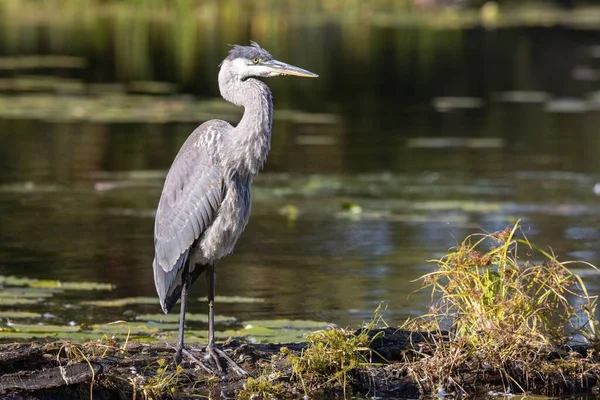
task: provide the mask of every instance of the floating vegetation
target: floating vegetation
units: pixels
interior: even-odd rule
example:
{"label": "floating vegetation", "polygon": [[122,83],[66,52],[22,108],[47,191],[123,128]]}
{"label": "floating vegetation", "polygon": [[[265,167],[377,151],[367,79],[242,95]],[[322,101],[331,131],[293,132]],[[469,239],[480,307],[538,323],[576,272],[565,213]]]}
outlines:
{"label": "floating vegetation", "polygon": [[[363,209],[359,204],[352,202],[345,202],[341,204],[341,212],[338,214],[342,217],[347,217],[355,219],[360,217],[363,213]],[[373,217],[373,215],[370,216]]]}
{"label": "floating vegetation", "polygon": [[9,319],[25,319],[40,318],[41,314],[39,313],[23,311],[0,310],[0,318]]}
{"label": "floating vegetation", "polygon": [[111,290],[115,287],[111,284],[91,282],[69,282],[54,280],[45,280],[39,279],[0,275],[0,285],[15,286],[25,286],[35,288],[60,289],[67,290],[81,290],[85,291],[92,290]]}
{"label": "floating vegetation", "polygon": [[[179,313],[167,314],[156,314],[142,314],[136,316],[136,320],[152,321],[165,322],[179,322]],[[186,316],[186,321],[194,321],[199,322],[208,323],[208,318],[206,314],[197,314],[188,313]],[[232,323],[236,321],[236,317],[217,315],[215,315],[214,320],[217,323]]]}
{"label": "floating vegetation", "polygon": [[550,94],[546,92],[536,91],[507,91],[505,92],[500,92],[492,94],[492,99],[495,101],[511,103],[524,104],[531,104],[544,103],[550,99]]}
{"label": "floating vegetation", "polygon": [[412,208],[419,210],[439,211],[442,210],[451,210],[455,209],[462,210],[466,212],[477,212],[481,213],[498,212],[502,210],[502,206],[500,203],[496,203],[479,201],[480,202],[467,200],[465,201],[439,200],[441,201],[426,201],[416,202],[412,204]]}
{"label": "floating vegetation", "polygon": [[112,181],[108,182],[104,181],[94,183],[94,190],[100,192],[116,190],[127,189],[133,189],[147,187],[158,187],[160,183],[149,181]]}
{"label": "floating vegetation", "polygon": [[94,171],[89,174],[90,178],[94,179],[115,181],[114,180],[120,181],[139,180],[164,180],[167,172],[164,170],[143,170],[139,170],[121,171]]}
{"label": "floating vegetation", "polygon": [[484,149],[488,148],[492,149],[504,147],[504,140],[501,138],[472,138],[450,137],[430,137],[426,138],[418,138],[408,139],[406,143],[407,147],[412,148],[458,148],[462,147],[467,148],[479,148]]}
{"label": "floating vegetation", "polygon": [[[47,320],[60,321],[62,318],[48,312],[8,309],[0,309],[0,338],[11,339],[40,338],[59,338],[80,341],[96,339],[104,335],[121,338],[154,341],[159,337],[163,339],[176,340],[179,317],[178,313],[168,314],[137,314],[134,322],[118,321],[118,323],[100,324],[79,323],[72,321],[64,325],[53,323],[48,325]],[[0,275],[0,306],[21,306],[36,305],[53,296],[69,291],[111,290],[113,285],[90,282],[67,282]],[[252,342],[278,341],[283,342],[294,342],[301,341],[305,333],[311,330],[325,327],[330,324],[315,321],[295,320],[263,320],[241,323],[242,328],[217,332],[218,340],[225,340],[231,337],[236,337]],[[158,305],[158,299],[154,297],[130,297],[128,298],[89,300],[77,302],[77,307],[119,308],[152,305]],[[264,299],[240,296],[217,296],[216,300],[221,303],[263,303]],[[206,330],[186,330],[186,338],[192,342],[202,341],[206,339]],[[208,323],[207,314],[186,314],[186,322]],[[232,324],[236,322],[236,317],[217,315],[215,321],[221,324]]]}
{"label": "floating vegetation", "polygon": [[[41,297],[40,299],[34,298],[22,298],[4,297],[0,296],[0,306],[8,306],[25,305],[29,305],[38,303],[42,301]],[[1,291],[0,294],[2,293]]]}
{"label": "floating vegetation", "polygon": [[479,98],[469,97],[438,97],[433,99],[432,104],[435,110],[439,112],[448,112],[453,110],[470,109],[479,109],[483,107],[484,103],[483,99]]}
{"label": "floating vegetation", "polygon": [[583,113],[589,110],[588,102],[582,99],[572,98],[558,98],[550,101],[546,103],[544,110],[550,113]]}
{"label": "floating vegetation", "polygon": [[298,218],[299,212],[298,208],[296,205],[290,204],[286,204],[286,205],[280,208],[279,207],[278,213],[283,216],[287,217],[288,221],[294,221]]}
{"label": "floating vegetation", "polygon": [[0,185],[0,192],[25,193],[50,192],[54,192],[59,190],[59,187],[57,185],[37,184],[28,180],[27,182],[7,184]]}
{"label": "floating vegetation", "polygon": [[0,298],[13,299],[11,300],[28,299],[39,299],[51,297],[56,293],[60,293],[60,290],[54,290],[45,288],[27,287],[5,287],[0,290]]}
{"label": "floating vegetation", "polygon": [[140,218],[154,218],[156,212],[155,208],[142,210],[138,209],[130,208],[125,208],[115,209],[111,208],[106,210],[107,214],[115,216],[122,216]]}
{"label": "floating vegetation", "polygon": [[[152,337],[156,335],[161,331],[161,327],[155,326],[151,324],[132,322],[128,323],[124,321],[117,323],[86,325],[88,324],[76,324],[60,325],[56,324],[12,322],[12,320],[16,320],[40,318],[40,314],[25,312],[12,312],[0,311],[0,318],[7,318],[11,321],[4,324],[0,324],[0,338],[10,338],[14,339],[19,338],[52,337],[81,341],[98,339],[104,336],[141,340],[154,341]],[[171,325],[169,329],[176,329],[178,325]]]}
{"label": "floating vegetation", "polygon": [[297,135],[296,138],[296,142],[298,145],[309,146],[326,146],[335,145],[338,141],[336,137],[324,135]]}
{"label": "floating vegetation", "polygon": [[[261,303],[265,301],[264,299],[260,298],[249,297],[239,296],[224,296],[217,295],[215,298],[215,302],[220,303]],[[207,302],[209,298],[204,297],[199,299],[200,301]]]}
{"label": "floating vegetation", "polygon": [[133,305],[146,304],[159,305],[158,297],[130,297],[128,298],[114,299],[100,300],[84,301],[79,304],[88,306],[103,307],[123,307],[127,305]]}
{"label": "floating vegetation", "polygon": [[[69,333],[73,333],[82,331],[79,326],[60,325],[46,324],[32,324],[14,323],[10,323],[10,330],[20,333],[25,333],[23,332],[34,334],[34,333],[41,334],[50,334]],[[4,331],[1,333],[4,334],[8,332]]]}

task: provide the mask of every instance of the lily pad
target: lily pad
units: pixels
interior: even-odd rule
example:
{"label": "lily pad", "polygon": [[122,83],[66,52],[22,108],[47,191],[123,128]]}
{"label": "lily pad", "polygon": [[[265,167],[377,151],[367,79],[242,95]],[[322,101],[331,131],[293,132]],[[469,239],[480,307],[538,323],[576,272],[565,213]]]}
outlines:
{"label": "lily pad", "polygon": [[483,99],[479,98],[469,97],[438,97],[433,100],[432,104],[436,111],[441,112],[446,112],[457,109],[478,109],[483,107],[484,103]]}
{"label": "lily pad", "polygon": [[[186,329],[185,334],[185,340],[187,344],[195,342],[205,342],[208,337],[208,331],[206,330],[203,331]],[[164,341],[173,342],[177,341],[178,337],[178,331],[166,331],[154,336],[157,338]],[[215,331],[215,338],[218,340],[226,340],[231,336],[226,336],[223,332]]]}
{"label": "lily pad", "polygon": [[23,311],[16,311],[0,310],[0,318],[14,319],[29,318],[40,318],[42,314],[38,313]]}
{"label": "lily pad", "polygon": [[[98,340],[102,338],[102,334],[95,332],[78,331],[68,332],[38,332],[4,331],[0,330],[0,338],[9,339],[56,339],[67,340],[73,342],[84,342],[92,340]],[[145,342],[151,342],[156,340],[150,336],[136,336],[130,335],[128,340],[139,340]],[[127,335],[111,335],[124,340]]]}
{"label": "lily pad", "polygon": [[[115,335],[115,334],[127,336],[128,335],[133,335],[138,336],[142,334],[149,336],[156,333],[160,330],[158,327],[150,325],[145,323],[127,322],[117,323],[97,325],[93,325],[91,331],[92,331],[109,335]],[[171,325],[170,327],[177,329],[177,325]]]}
{"label": "lily pad", "polygon": [[474,148],[478,149],[493,148],[500,148],[504,147],[504,142],[502,138],[476,138],[454,137],[431,137],[427,138],[413,138],[407,140],[407,147],[412,148]]}
{"label": "lily pad", "polygon": [[286,320],[280,319],[278,320],[265,320],[249,321],[245,323],[243,328],[236,330],[228,330],[220,333],[216,336],[223,337],[237,337],[254,342],[284,343],[305,341],[305,334],[308,332],[329,327],[331,324],[323,322],[300,320]]}
{"label": "lily pad", "polygon": [[[247,297],[239,296],[215,296],[215,302],[220,303],[261,303],[265,301],[264,299],[258,298]],[[199,299],[200,301],[207,302],[209,298],[205,297]]]}
{"label": "lily pad", "polygon": [[301,329],[306,331],[324,329],[333,325],[330,323],[321,321],[303,320],[273,319],[275,320],[252,320],[243,322],[243,324],[248,330],[252,327],[261,327],[273,329]]}
{"label": "lily pad", "polygon": [[413,208],[420,210],[438,211],[445,210],[452,210],[454,209],[463,210],[467,212],[499,212],[503,207],[498,203],[466,201],[442,200],[444,201],[427,201],[414,203]]}
{"label": "lily pad", "polygon": [[559,98],[550,101],[546,103],[545,107],[545,111],[551,113],[580,113],[588,111],[589,107],[587,102],[582,99],[574,98]]}
{"label": "lily pad", "polygon": [[[136,320],[154,321],[165,322],[179,322],[179,314],[157,314],[144,314],[136,316]],[[201,322],[208,323],[208,316],[205,314],[191,314],[187,313],[186,316],[186,321],[196,321]],[[236,317],[216,315],[214,319],[216,323],[232,323],[236,321]]]}
{"label": "lily pad", "polygon": [[523,104],[540,103],[544,103],[550,99],[550,94],[545,92],[537,91],[507,91],[493,94],[493,99],[496,101],[502,102]]}
{"label": "lily pad", "polygon": [[42,301],[41,297],[36,299],[28,298],[20,298],[4,297],[0,297],[0,306],[4,306],[25,305],[29,305],[38,303]]}
{"label": "lily pad", "polygon": [[102,300],[84,301],[79,304],[90,306],[103,307],[122,307],[127,305],[146,304],[158,304],[158,298],[154,297],[132,297],[128,298],[114,299]]}
{"label": "lily pad", "polygon": [[114,288],[114,285],[105,283],[87,282],[64,282],[56,280],[43,280],[32,278],[25,278],[13,276],[6,276],[0,275],[0,285],[15,286],[26,286],[36,288],[42,288],[55,289],[57,288],[67,290],[82,290],[86,291],[91,290],[110,290]]}
{"label": "lily pad", "polygon": [[84,291],[97,290],[112,290],[114,287],[114,285],[105,283],[89,282],[64,282],[53,280],[39,280],[32,283],[31,286],[34,287],[59,288],[67,290],[80,290]]}
{"label": "lily pad", "polygon": [[20,324],[12,323],[9,328],[14,331],[20,332],[41,333],[51,333],[76,332],[80,331],[80,326],[58,325],[32,324]]}
{"label": "lily pad", "polygon": [[0,290],[0,299],[11,299],[12,301],[24,299],[32,299],[47,298],[52,297],[55,293],[59,293],[61,290],[48,290],[43,288],[21,287],[7,287]]}

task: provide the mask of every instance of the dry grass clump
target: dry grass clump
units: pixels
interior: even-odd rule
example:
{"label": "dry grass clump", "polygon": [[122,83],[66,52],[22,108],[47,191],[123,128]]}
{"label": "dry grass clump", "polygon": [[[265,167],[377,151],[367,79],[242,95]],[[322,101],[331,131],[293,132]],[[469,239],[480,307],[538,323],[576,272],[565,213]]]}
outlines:
{"label": "dry grass clump", "polygon": [[[496,233],[471,235],[452,251],[435,262],[438,266],[437,270],[422,277],[423,287],[432,290],[432,305],[428,314],[404,323],[404,329],[427,331],[432,336],[415,351],[407,353],[404,369],[420,383],[424,392],[442,390],[447,391],[470,392],[482,382],[502,384],[506,390],[524,391],[541,388],[558,380],[563,380],[566,386],[578,381],[584,387],[599,376],[600,368],[596,362],[595,351],[598,341],[596,329],[598,323],[595,319],[596,297],[589,295],[581,278],[566,267],[573,262],[561,262],[552,254],[530,243],[523,235],[519,238],[520,226],[518,222],[512,227]],[[589,350],[585,355],[570,350],[574,339],[584,342]]]}

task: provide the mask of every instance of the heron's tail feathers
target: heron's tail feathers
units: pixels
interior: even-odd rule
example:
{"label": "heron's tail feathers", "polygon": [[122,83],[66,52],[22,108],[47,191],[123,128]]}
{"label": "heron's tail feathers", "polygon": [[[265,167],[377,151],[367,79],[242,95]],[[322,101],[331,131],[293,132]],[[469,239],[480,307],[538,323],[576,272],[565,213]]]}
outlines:
{"label": "heron's tail feathers", "polygon": [[[188,274],[189,269],[189,262],[185,262],[184,268],[174,268],[170,271],[166,271],[158,264],[156,258],[153,265],[154,269],[154,275],[156,288],[162,310],[166,315],[170,312],[180,298],[183,287],[185,274]],[[206,269],[207,265],[196,265],[191,268],[191,283],[194,283],[200,274]]]}

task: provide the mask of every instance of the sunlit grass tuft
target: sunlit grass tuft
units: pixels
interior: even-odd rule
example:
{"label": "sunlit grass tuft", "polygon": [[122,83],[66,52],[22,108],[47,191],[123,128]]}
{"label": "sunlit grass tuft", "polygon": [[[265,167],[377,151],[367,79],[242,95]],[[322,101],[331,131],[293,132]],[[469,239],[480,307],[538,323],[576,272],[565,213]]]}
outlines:
{"label": "sunlit grass tuft", "polygon": [[[586,365],[585,357],[560,356],[575,338],[593,347],[598,343],[595,318],[596,296],[590,296],[581,278],[568,269],[569,262],[561,262],[552,254],[529,242],[517,222],[513,227],[492,234],[478,234],[469,236],[451,252],[435,262],[439,269],[422,277],[423,289],[431,289],[432,305],[428,314],[408,321],[402,327],[406,329],[429,332],[428,340],[414,353],[407,353],[405,370],[421,383],[424,392],[449,387],[460,391],[469,381],[464,375],[469,374],[470,380],[497,375],[507,389],[515,388],[524,391],[556,376],[567,378],[582,378],[584,371],[598,373],[598,365]],[[595,269],[591,264],[581,263]]]}
{"label": "sunlit grass tuft", "polygon": [[288,352],[286,348],[282,348],[282,352],[286,355],[292,366],[292,378],[299,380],[306,395],[316,389],[321,389],[331,387],[341,388],[345,394],[348,386],[352,379],[352,372],[359,367],[373,364],[373,351],[370,347],[371,342],[378,336],[369,336],[369,330],[376,329],[383,320],[381,315],[382,307],[381,304],[375,311],[370,322],[358,331],[354,332],[339,328],[319,330],[307,334],[308,344],[299,355]]}
{"label": "sunlit grass tuft", "polygon": [[283,394],[283,384],[280,380],[282,376],[280,372],[269,372],[265,369],[255,378],[249,377],[244,384],[242,389],[236,394],[236,398],[243,400],[248,399],[274,399],[281,398]]}
{"label": "sunlit grass tuft", "polygon": [[152,370],[150,374],[146,370],[144,374],[137,374],[129,378],[133,393],[140,396],[145,400],[150,399],[163,398],[166,396],[173,396],[177,391],[180,384],[180,377],[183,373],[183,368],[179,365],[173,366],[163,358],[159,358],[156,362],[149,365],[147,369]]}

